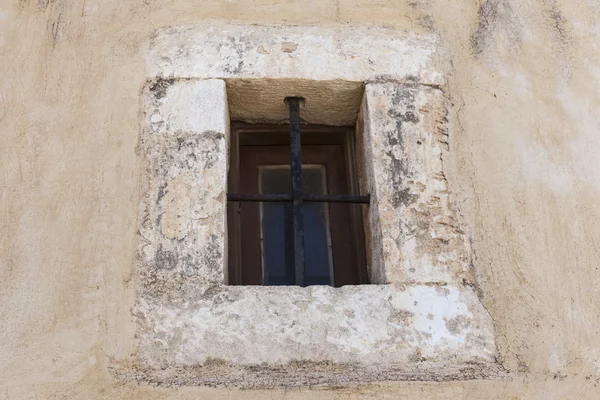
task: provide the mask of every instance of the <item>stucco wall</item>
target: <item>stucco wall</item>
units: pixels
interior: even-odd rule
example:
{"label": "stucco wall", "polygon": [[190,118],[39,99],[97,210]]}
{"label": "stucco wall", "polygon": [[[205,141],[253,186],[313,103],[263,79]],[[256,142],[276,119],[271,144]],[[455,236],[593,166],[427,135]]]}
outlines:
{"label": "stucco wall", "polygon": [[136,149],[140,128],[140,93],[145,83],[144,44],[158,27],[211,19],[229,19],[248,23],[330,25],[353,24],[379,25],[439,35],[438,53],[451,60],[450,66],[440,61],[449,79],[445,91],[453,104],[449,114],[449,152],[444,161],[446,177],[473,242],[475,268],[482,301],[494,319],[501,362],[510,374],[508,379],[430,383],[407,382],[359,385],[335,389],[251,392],[253,398],[395,398],[536,399],[600,397],[600,302],[596,300],[600,279],[598,264],[600,241],[600,134],[600,51],[597,44],[600,8],[594,0],[487,0],[478,2],[414,1],[189,1],[108,0],[98,1],[0,1],[0,225],[0,319],[0,398],[18,399],[39,398],[245,398],[249,392],[191,387],[171,388],[115,380],[107,367],[131,356],[134,330],[130,310],[134,301],[133,274],[141,169]]}

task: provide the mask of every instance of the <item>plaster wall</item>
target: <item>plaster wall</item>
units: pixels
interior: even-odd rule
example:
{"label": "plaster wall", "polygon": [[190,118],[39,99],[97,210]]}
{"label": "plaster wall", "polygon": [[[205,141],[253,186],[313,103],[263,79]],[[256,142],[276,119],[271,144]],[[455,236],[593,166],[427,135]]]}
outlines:
{"label": "plaster wall", "polygon": [[0,3],[0,187],[0,274],[2,285],[0,292],[0,398],[16,399],[39,398],[246,398],[249,392],[195,387],[159,387],[115,380],[108,366],[132,356],[134,328],[130,311],[134,301],[133,275],[141,170],[136,148],[140,129],[140,93],[145,84],[144,45],[157,28],[209,19],[227,19],[246,23],[337,26],[351,24],[404,29],[437,37],[434,56],[449,79],[444,91],[453,105],[449,114],[449,149],[443,168],[456,206],[466,224],[475,254],[474,269],[481,299],[494,321],[500,363],[509,371],[506,379],[438,382],[355,383],[342,388],[251,391],[253,398],[425,398],[506,399],[599,398],[600,389],[599,304],[596,299],[600,277],[597,260],[600,240],[599,163],[600,51],[597,44],[600,9],[594,1],[538,0],[527,2],[492,0],[466,2],[424,1],[242,1],[232,2],[175,0],[168,2],[140,1],[4,1]]}

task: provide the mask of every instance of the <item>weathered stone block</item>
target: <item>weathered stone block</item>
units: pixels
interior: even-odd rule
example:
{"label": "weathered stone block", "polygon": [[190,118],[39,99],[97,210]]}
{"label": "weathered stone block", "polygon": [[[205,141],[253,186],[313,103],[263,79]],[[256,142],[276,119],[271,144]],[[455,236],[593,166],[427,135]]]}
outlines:
{"label": "weathered stone block", "polygon": [[166,78],[168,79],[156,79],[150,82],[145,89],[143,97],[145,118],[142,141],[158,134],[171,135],[179,133],[194,133],[200,135],[205,132],[228,132],[229,120],[225,82],[219,79],[201,80],[194,80]]}
{"label": "weathered stone block", "polygon": [[371,194],[371,204],[368,209],[367,226],[370,257],[369,261],[372,283],[437,283],[471,281],[471,252],[468,240],[451,206],[447,180],[444,175],[442,159],[443,153],[448,150],[447,115],[447,102],[441,90],[432,87],[389,82],[367,84],[358,125],[358,149],[363,178],[363,191]]}
{"label": "weathered stone block", "polygon": [[411,77],[425,84],[444,84],[444,75],[434,68],[433,57],[439,45],[436,35],[387,29],[378,27],[324,27],[266,26],[235,24],[226,24],[215,22],[208,24],[194,24],[162,28],[156,31],[150,41],[146,67],[148,76],[199,78],[222,78],[251,79],[255,78],[312,80],[316,81],[339,80],[360,82],[376,78],[403,79]]}
{"label": "weathered stone block", "polygon": [[454,365],[473,363],[493,363],[495,352],[492,322],[472,288],[461,285],[425,286],[364,285],[335,288],[326,286],[298,287],[246,287],[236,286],[206,287],[192,294],[180,295],[168,300],[144,299],[135,312],[141,323],[138,333],[144,366],[153,368],[201,366],[219,359],[222,363],[247,366],[264,365],[283,365],[295,362],[328,362],[343,365],[364,366],[377,365],[382,370],[400,369],[406,372],[415,370],[422,361],[437,364],[437,371],[447,363]]}
{"label": "weathered stone block", "polygon": [[145,167],[140,208],[139,253],[139,268],[144,293],[153,296],[184,285],[215,283],[220,284],[225,282],[226,246],[226,204],[228,121],[225,82],[218,80],[192,82],[160,81],[149,84],[144,94],[146,117],[140,145]]}

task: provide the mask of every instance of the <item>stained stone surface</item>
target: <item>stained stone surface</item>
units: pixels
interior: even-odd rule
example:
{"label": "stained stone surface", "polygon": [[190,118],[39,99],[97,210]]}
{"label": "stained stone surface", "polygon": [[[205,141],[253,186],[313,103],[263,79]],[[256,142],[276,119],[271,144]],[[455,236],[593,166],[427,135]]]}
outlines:
{"label": "stained stone surface", "polygon": [[[148,82],[143,92],[143,126],[138,148],[144,165],[139,218],[137,298],[133,313],[136,324],[136,353],[129,364],[118,367],[120,376],[173,384],[254,387],[290,385],[302,386],[307,380],[325,384],[339,384],[350,374],[360,380],[451,379],[491,376],[497,372],[493,322],[476,295],[470,270],[471,255],[467,239],[452,208],[442,163],[447,146],[446,98],[438,88],[422,84],[423,76],[403,76],[414,69],[426,71],[428,46],[413,53],[399,71],[393,69],[391,55],[408,55],[405,45],[417,46],[418,41],[395,40],[374,42],[370,53],[374,60],[369,75],[359,56],[344,59],[354,45],[325,39],[325,50],[314,48],[310,31],[304,39],[295,28],[249,28],[247,33],[234,26],[214,32],[203,28],[173,28],[159,31],[152,39]],[[357,148],[363,191],[372,195],[372,204],[365,210],[371,285],[341,287],[277,287],[227,286],[227,246],[226,203],[230,112],[228,94],[242,95],[255,87],[269,88],[267,97],[278,98],[288,90],[307,90],[314,116],[357,119]],[[337,92],[357,107],[352,113],[321,112]],[[284,36],[283,50],[290,64],[259,61],[263,50],[270,54]],[[380,76],[365,85],[355,81],[372,75],[377,68],[388,69],[403,82]],[[249,102],[246,109],[236,103],[238,115],[270,106],[269,100]],[[320,67],[338,63],[347,81],[334,80],[342,77]],[[301,55],[310,44],[323,63]],[[245,85],[249,75],[260,85]],[[237,35],[235,41],[226,40],[227,35]]]}
{"label": "stained stone surface", "polygon": [[372,194],[366,222],[371,271],[371,281],[375,283],[426,283],[473,282],[471,267],[471,251],[468,239],[452,207],[448,184],[443,169],[443,156],[448,149],[447,102],[441,90],[421,85],[390,83],[367,83],[357,128],[358,134],[359,165],[362,169],[363,192]]}
{"label": "stained stone surface", "polygon": [[202,79],[217,78],[226,80],[231,119],[262,122],[284,121],[288,118],[283,98],[287,96],[302,96],[306,100],[301,108],[302,119],[311,123],[333,125],[351,125],[355,123],[361,102],[364,82],[382,80],[410,81],[428,85],[445,85],[445,77],[440,66],[450,65],[440,48],[436,35],[376,27],[352,26],[325,27],[263,26],[213,22],[161,28],[150,38],[146,61],[147,76],[151,78]]}
{"label": "stained stone surface", "polygon": [[433,58],[439,44],[436,35],[388,29],[377,27],[321,27],[267,26],[236,24],[225,24],[216,22],[167,27],[157,30],[150,41],[146,60],[147,76],[195,78],[230,78],[241,79],[264,78],[274,79],[337,80],[361,82],[381,78],[401,80],[410,77],[424,84],[439,85],[444,83],[444,77],[434,66]]}
{"label": "stained stone surface", "polygon": [[144,93],[145,109],[145,123],[140,143],[145,169],[143,178],[138,250],[140,272],[143,291],[154,295],[168,290],[177,291],[182,285],[209,284],[224,284],[226,276],[226,222],[225,218],[226,200],[228,121],[225,85],[221,80],[171,82],[165,81],[151,82]]}
{"label": "stained stone surface", "polygon": [[424,286],[365,285],[334,288],[328,286],[296,287],[245,287],[235,286],[205,287],[193,292],[179,293],[174,297],[156,297],[143,299],[135,311],[144,328],[137,333],[143,350],[143,365],[154,368],[202,365],[215,360],[247,366],[258,365],[284,365],[299,361],[322,362],[368,366],[377,364],[381,369],[400,368],[409,371],[419,362],[427,361],[438,365],[476,363],[483,364],[493,362],[495,351],[490,319],[473,290],[467,286]]}

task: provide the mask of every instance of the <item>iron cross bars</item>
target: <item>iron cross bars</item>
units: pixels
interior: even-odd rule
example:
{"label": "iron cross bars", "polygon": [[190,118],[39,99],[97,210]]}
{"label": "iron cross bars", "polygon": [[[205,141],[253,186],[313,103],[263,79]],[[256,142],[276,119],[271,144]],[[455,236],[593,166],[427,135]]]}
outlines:
{"label": "iron cross bars", "polygon": [[305,278],[304,235],[302,202],[315,202],[360,203],[367,204],[371,201],[369,195],[364,196],[320,194],[303,194],[302,179],[301,153],[300,114],[300,104],[304,99],[300,97],[288,97],[284,99],[289,108],[290,121],[291,183],[291,193],[283,194],[273,194],[229,193],[227,197],[228,201],[245,202],[293,202],[293,240],[295,267],[295,285],[305,286]]}

